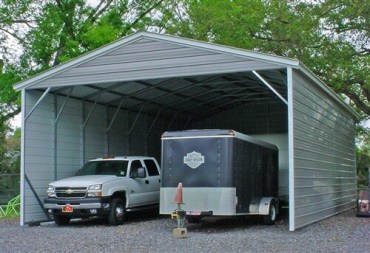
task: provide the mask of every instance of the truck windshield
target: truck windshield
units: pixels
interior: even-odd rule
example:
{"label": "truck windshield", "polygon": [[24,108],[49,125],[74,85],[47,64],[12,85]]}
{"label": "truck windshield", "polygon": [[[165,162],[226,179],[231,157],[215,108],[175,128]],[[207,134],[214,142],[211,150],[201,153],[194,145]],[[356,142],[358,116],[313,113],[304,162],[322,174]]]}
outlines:
{"label": "truck windshield", "polygon": [[125,176],[127,175],[127,171],[128,161],[113,161],[109,160],[111,161],[94,161],[86,163],[76,174],[76,176],[89,175],[108,175]]}

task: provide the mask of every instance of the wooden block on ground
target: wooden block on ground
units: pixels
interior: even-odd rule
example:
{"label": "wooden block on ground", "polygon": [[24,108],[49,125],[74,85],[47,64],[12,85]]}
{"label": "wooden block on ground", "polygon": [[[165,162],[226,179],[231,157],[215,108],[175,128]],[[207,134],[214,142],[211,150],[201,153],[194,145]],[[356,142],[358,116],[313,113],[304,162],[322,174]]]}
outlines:
{"label": "wooden block on ground", "polygon": [[173,229],[173,237],[176,238],[186,238],[187,236],[187,229],[185,228],[177,228]]}

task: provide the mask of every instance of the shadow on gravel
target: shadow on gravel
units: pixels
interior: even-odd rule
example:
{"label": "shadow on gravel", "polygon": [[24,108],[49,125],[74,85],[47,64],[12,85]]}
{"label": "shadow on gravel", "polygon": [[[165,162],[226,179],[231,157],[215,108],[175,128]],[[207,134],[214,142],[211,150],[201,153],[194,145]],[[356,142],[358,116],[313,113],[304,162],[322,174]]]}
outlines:
{"label": "shadow on gravel", "polygon": [[[126,214],[126,219],[125,224],[128,224],[138,222],[144,222],[164,218],[159,215],[159,211],[158,209],[154,209],[152,210],[138,211],[134,212],[130,212]],[[95,218],[83,219],[79,219],[71,220],[71,221],[67,226],[73,227],[94,226],[110,226],[106,218],[101,218],[97,217]]]}
{"label": "shadow on gravel", "polygon": [[[270,226],[263,225],[261,216],[246,216],[246,217],[242,217],[219,219],[208,218],[199,223],[190,223],[186,222],[187,231],[200,232],[204,232],[208,233],[211,232],[218,233],[216,232],[235,231],[240,229],[253,228],[253,229],[260,228],[262,229]],[[163,225],[176,227],[176,220],[171,220],[170,215],[159,215],[159,209],[152,209],[150,210],[131,212],[127,213],[125,224],[130,224],[150,222],[163,220]],[[80,227],[101,226],[110,227],[106,218],[97,218],[81,219],[70,220],[72,221],[65,227]],[[288,213],[284,211],[279,214],[276,224],[278,226],[288,226]],[[59,226],[54,223],[51,223],[52,226]]]}
{"label": "shadow on gravel", "polygon": [[[195,232],[218,233],[216,232],[222,233],[226,231],[235,231],[241,229],[245,230],[247,228],[252,228],[254,229],[259,228],[264,229],[272,226],[264,225],[261,216],[245,216],[247,217],[242,217],[219,219],[216,220],[212,219],[205,219],[200,223],[195,223],[191,224],[187,223],[187,228],[189,232]],[[281,212],[276,222],[275,226],[288,226],[288,212]]]}

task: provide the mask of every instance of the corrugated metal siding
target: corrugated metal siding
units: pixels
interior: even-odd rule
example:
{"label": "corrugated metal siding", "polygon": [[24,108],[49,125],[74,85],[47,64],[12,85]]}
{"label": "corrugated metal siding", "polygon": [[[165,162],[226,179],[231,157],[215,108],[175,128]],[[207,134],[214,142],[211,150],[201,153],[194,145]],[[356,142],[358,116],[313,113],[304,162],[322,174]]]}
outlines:
{"label": "corrugated metal siding", "polygon": [[[117,113],[117,114],[109,132],[109,136],[108,147],[109,149],[107,155],[112,156],[121,156],[128,155],[129,153],[129,145],[127,133],[129,125],[128,124],[128,113],[121,110]],[[110,123],[116,111],[116,108],[109,108],[109,123]]]}
{"label": "corrugated metal siding", "polygon": [[[81,167],[82,162],[82,140],[81,136],[82,132],[81,126],[83,122],[82,119],[82,105],[81,101],[73,99],[69,99],[65,105],[64,109],[60,115],[60,117],[56,125],[57,132],[56,145],[57,150],[55,159],[57,165],[56,169],[57,173],[57,180],[71,176],[75,174],[77,170]],[[66,100],[66,97],[57,96],[56,100],[57,102],[57,113],[59,113]]]}
{"label": "corrugated metal siding", "polygon": [[90,119],[88,121],[85,128],[85,161],[107,155],[108,149],[108,142],[106,128],[107,130],[107,108],[100,105],[96,105],[94,109],[92,103],[85,103],[85,115],[84,117],[86,121],[88,114],[91,110],[93,108]]}
{"label": "corrugated metal siding", "polygon": [[147,132],[148,131],[147,116],[143,114],[139,115],[139,117],[138,118],[136,113],[129,113],[129,120],[128,120],[130,127],[129,125],[130,131],[132,127],[133,129],[129,134],[128,132],[129,144],[129,155],[144,155],[148,153]]}
{"label": "corrugated metal siding", "polygon": [[69,85],[112,82],[132,80],[141,80],[157,78],[186,76],[245,71],[250,70],[258,70],[282,68],[274,64],[255,60],[250,60],[240,57],[208,51],[168,42],[151,40],[146,40],[144,44],[139,41],[126,45],[123,45],[119,48],[71,69],[63,72],[45,81],[33,86],[33,88],[48,87],[51,83],[55,86],[61,85],[65,86]]}
{"label": "corrugated metal siding", "polygon": [[226,111],[215,113],[215,116],[193,123],[190,127],[195,129],[202,128],[208,128],[213,129],[217,128],[222,129],[233,129],[242,133],[249,134],[283,133],[287,133],[287,108],[285,104],[281,103],[273,103],[269,104],[251,104],[245,105]]}
{"label": "corrugated metal siding", "polygon": [[295,212],[294,223],[296,229],[353,207],[356,197],[356,186],[355,147],[354,143],[355,137],[355,124],[354,119],[313,84],[298,72],[293,71],[293,89],[294,165],[294,206]]}
{"label": "corrugated metal siding", "polygon": [[[25,145],[24,156],[26,157],[24,167],[24,171],[36,192],[41,199],[45,198],[47,184],[54,180],[54,173],[53,169],[54,165],[54,125],[52,120],[54,117],[54,101],[52,96],[48,96],[40,103],[37,109],[31,114],[26,123],[25,136]],[[24,202],[25,222],[28,222],[36,220],[46,220],[46,217],[36,199],[29,184],[25,181],[24,186]],[[33,106],[38,100],[42,93],[30,91],[26,93],[26,106],[26,112],[29,112]]]}

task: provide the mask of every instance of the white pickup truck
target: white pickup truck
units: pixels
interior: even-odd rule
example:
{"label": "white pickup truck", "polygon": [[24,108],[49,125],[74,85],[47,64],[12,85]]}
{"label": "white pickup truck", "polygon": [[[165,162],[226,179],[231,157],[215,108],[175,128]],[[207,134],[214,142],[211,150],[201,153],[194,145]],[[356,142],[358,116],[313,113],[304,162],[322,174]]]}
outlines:
{"label": "white pickup truck", "polygon": [[161,182],[159,165],[154,157],[132,156],[124,156],[126,157],[103,158],[95,159],[88,162],[77,172],[76,176],[56,181],[49,184],[47,190],[47,198],[44,199],[44,207],[53,217],[56,224],[61,225],[67,225],[72,218],[82,218],[96,216],[107,217],[110,225],[119,225],[123,223],[126,212],[156,207],[159,203],[159,191]]}

